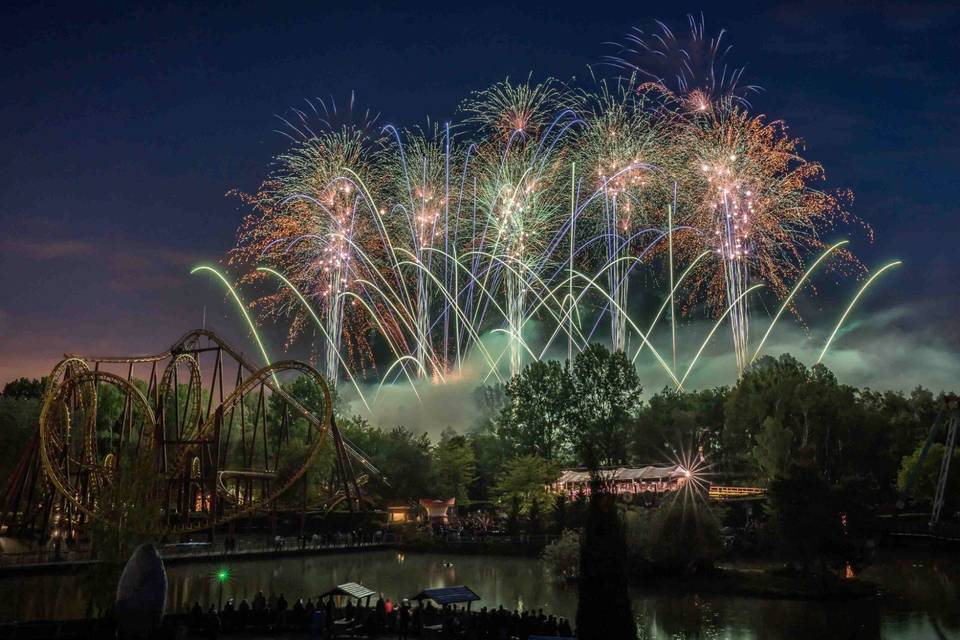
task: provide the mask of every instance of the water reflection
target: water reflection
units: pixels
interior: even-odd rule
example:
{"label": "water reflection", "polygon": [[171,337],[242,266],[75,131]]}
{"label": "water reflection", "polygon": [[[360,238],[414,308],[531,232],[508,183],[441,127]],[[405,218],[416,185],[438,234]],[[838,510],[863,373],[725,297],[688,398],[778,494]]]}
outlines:
{"label": "water reflection", "polygon": [[[863,578],[903,589],[904,598],[832,603],[699,595],[674,595],[657,593],[655,584],[647,584],[631,593],[642,637],[655,640],[667,638],[767,639],[810,638],[886,638],[893,640],[920,638],[960,638],[960,566],[956,561],[919,556],[897,556],[865,570]],[[573,618],[576,610],[576,588],[546,579],[539,561],[521,558],[434,555],[381,551],[369,553],[230,562],[231,579],[224,587],[224,598],[251,598],[260,589],[268,596],[283,594],[291,603],[298,597],[313,598],[334,584],[359,581],[395,599],[410,596],[423,588],[467,584],[484,599],[473,606],[518,608]],[[88,574],[57,576],[25,576],[0,580],[0,620],[72,618],[89,615],[89,601],[96,595],[109,597],[113,588],[108,579],[93,580]],[[217,600],[216,572],[222,565],[213,563],[169,566],[168,609],[182,610],[197,602],[206,607]]]}

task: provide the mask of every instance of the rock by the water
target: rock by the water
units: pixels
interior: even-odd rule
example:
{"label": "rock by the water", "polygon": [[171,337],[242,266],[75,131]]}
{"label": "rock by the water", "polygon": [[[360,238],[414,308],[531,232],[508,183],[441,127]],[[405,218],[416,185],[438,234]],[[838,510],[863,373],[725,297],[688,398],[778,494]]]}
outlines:
{"label": "rock by the water", "polygon": [[118,582],[115,609],[115,615],[118,631],[121,638],[148,637],[161,626],[164,614],[167,586],[167,579],[163,562],[156,549],[152,544],[146,543],[136,548],[127,562]]}

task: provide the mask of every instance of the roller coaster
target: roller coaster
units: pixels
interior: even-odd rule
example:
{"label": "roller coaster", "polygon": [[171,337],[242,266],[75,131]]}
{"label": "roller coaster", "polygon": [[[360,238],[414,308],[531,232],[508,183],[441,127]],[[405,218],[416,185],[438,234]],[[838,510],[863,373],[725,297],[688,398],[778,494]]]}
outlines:
{"label": "roller coaster", "polygon": [[[0,530],[11,536],[45,542],[56,536],[81,538],[93,522],[170,537],[197,532],[212,533],[222,525],[245,519],[291,510],[302,515],[309,511],[324,513],[341,506],[355,512],[364,504],[363,486],[370,478],[387,481],[369,459],[340,433],[333,414],[333,400],[327,381],[309,364],[289,359],[258,368],[212,330],[190,330],[163,353],[135,357],[67,356],[54,367],[46,382],[38,427],[0,498]],[[307,380],[297,395],[286,382],[299,377]]]}

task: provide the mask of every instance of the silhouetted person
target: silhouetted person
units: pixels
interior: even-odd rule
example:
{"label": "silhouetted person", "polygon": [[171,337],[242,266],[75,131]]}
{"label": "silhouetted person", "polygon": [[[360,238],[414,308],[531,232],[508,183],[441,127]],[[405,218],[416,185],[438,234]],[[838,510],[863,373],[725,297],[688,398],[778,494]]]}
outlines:
{"label": "silhouetted person", "polygon": [[311,638],[319,638],[328,626],[327,621],[327,615],[326,611],[323,607],[319,607],[312,613],[309,627]]}
{"label": "silhouetted person", "polygon": [[204,622],[204,630],[207,636],[211,640],[215,640],[219,637],[221,622],[214,605],[211,605]]}
{"label": "silhouetted person", "polygon": [[325,621],[327,629],[330,629],[332,626],[334,618],[335,610],[334,604],[332,596],[327,599],[327,600],[324,606],[325,610]]}
{"label": "silhouetted person", "polygon": [[196,628],[201,628],[203,621],[203,612],[202,608],[199,604],[199,602],[195,602],[191,609],[191,625]]}
{"label": "silhouetted person", "polygon": [[294,604],[292,608],[293,620],[293,624],[297,626],[302,626],[304,622],[304,613],[305,611],[302,599],[298,599]]}
{"label": "silhouetted person", "polygon": [[238,606],[238,616],[239,628],[244,629],[248,623],[249,616],[250,612],[250,606],[244,598]]}
{"label": "silhouetted person", "polygon": [[404,599],[399,610],[398,631],[398,639],[405,640],[409,637],[409,632],[411,621],[411,608],[408,600]]}

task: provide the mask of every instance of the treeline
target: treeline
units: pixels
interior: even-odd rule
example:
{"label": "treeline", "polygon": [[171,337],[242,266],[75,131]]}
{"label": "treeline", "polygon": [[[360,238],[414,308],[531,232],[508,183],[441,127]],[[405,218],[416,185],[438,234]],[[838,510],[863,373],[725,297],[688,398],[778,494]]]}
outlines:
{"label": "treeline", "polygon": [[[801,466],[832,486],[856,487],[876,507],[894,504],[945,399],[920,386],[909,393],[863,389],[841,384],[823,364],[808,368],[789,355],[760,358],[734,386],[686,392],[665,389],[643,400],[643,389],[633,367],[622,353],[613,353],[593,344],[570,363],[551,361],[532,363],[505,385],[479,387],[473,396],[481,417],[465,434],[445,430],[437,442],[403,427],[375,428],[359,418],[340,418],[345,431],[391,479],[390,497],[456,497],[462,501],[498,501],[515,494],[526,484],[525,496],[563,467],[665,464],[698,459],[702,453],[707,479],[730,484],[769,486]],[[931,498],[943,453],[942,433],[918,472],[913,494],[920,503]]]}
{"label": "treeline", "polygon": [[[681,392],[667,388],[646,398],[635,369],[623,354],[592,344],[571,362],[534,362],[503,386],[480,386],[471,399],[480,418],[463,434],[446,428],[436,440],[404,426],[376,426],[336,405],[339,426],[388,478],[390,486],[370,485],[385,501],[456,497],[460,503],[491,502],[507,506],[517,500],[526,514],[536,501],[546,507],[545,485],[564,467],[665,464],[703,457],[708,475],[725,483],[771,486],[802,468],[828,485],[854,490],[867,501],[864,510],[894,503],[942,406],[943,396],[919,387],[909,393],[854,388],[840,383],[824,365],[808,368],[789,355],[761,358],[731,387]],[[0,397],[0,478],[7,478],[38,424],[43,381],[21,379],[6,384]],[[913,495],[920,503],[932,497],[943,453],[942,434],[916,474]],[[292,395],[317,410],[323,396],[303,377],[285,385]],[[107,420],[115,411],[102,408],[122,404],[121,400],[102,397],[97,419]],[[960,497],[960,474],[953,474],[951,500]]]}

